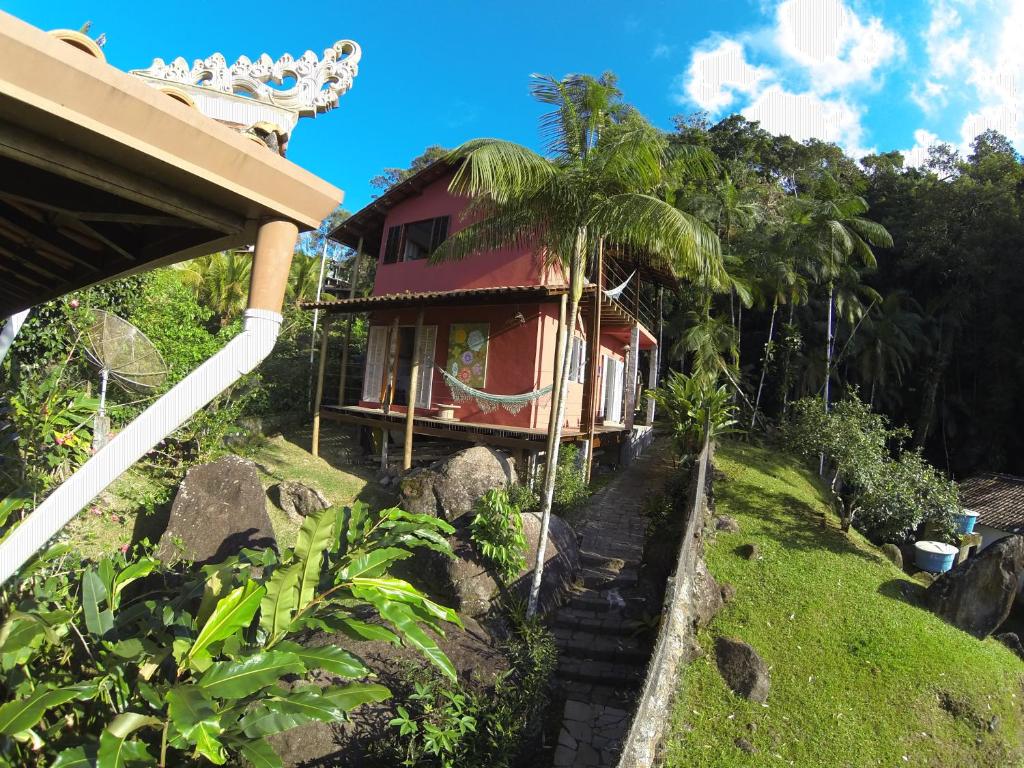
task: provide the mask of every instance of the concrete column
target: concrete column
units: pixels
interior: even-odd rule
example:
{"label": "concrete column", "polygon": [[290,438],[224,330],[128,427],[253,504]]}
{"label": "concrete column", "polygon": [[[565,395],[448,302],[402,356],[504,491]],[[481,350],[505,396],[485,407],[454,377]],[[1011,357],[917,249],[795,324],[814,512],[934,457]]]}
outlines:
{"label": "concrete column", "polygon": [[290,266],[298,236],[298,228],[292,221],[274,220],[263,223],[258,230],[250,281],[249,301],[248,309],[262,309],[280,313],[282,308],[289,275]]}

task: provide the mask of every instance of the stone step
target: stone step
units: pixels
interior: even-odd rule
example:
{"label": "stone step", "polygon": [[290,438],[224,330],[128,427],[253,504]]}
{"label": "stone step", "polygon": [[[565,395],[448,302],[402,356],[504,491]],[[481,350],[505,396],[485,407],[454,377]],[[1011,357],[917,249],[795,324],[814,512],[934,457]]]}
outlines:
{"label": "stone step", "polygon": [[598,634],[580,630],[571,630],[567,628],[555,628],[554,635],[561,655],[585,659],[598,660],[645,665],[650,655],[650,648],[648,644],[636,638],[613,635]]}
{"label": "stone step", "polygon": [[618,688],[639,688],[643,683],[646,667],[635,664],[585,659],[569,656],[560,656],[556,674],[561,679],[597,684]]}
{"label": "stone step", "polygon": [[615,588],[620,589],[632,587],[638,583],[638,574],[635,568],[625,566],[620,572],[602,568],[583,567],[580,573],[584,586],[588,589],[596,591]]}
{"label": "stone step", "polygon": [[574,594],[567,602],[568,607],[575,610],[586,610],[600,613],[612,611],[618,611],[643,605],[644,601],[642,597],[623,593],[620,589],[613,587],[598,591],[587,590]]}
{"label": "stone step", "polygon": [[557,679],[556,684],[567,699],[612,707],[632,711],[640,690],[639,686],[618,686],[564,679]]}
{"label": "stone step", "polygon": [[552,621],[552,628],[566,628],[574,630],[581,630],[608,635],[631,636],[636,632],[636,625],[623,617],[616,611],[606,611],[598,612],[571,608],[567,606],[559,610]]}

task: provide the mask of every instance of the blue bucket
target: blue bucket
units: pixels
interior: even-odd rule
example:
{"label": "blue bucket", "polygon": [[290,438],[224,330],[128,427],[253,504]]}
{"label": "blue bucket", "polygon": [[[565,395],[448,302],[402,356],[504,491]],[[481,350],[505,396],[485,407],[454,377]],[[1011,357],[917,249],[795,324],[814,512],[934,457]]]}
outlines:
{"label": "blue bucket", "polygon": [[978,517],[978,513],[968,510],[963,510],[961,513],[954,516],[954,523],[957,533],[963,535],[972,534]]}
{"label": "blue bucket", "polygon": [[940,542],[930,541],[923,541],[915,543],[915,563],[921,570],[933,573],[942,573],[951,569],[955,558],[959,550],[954,546]]}

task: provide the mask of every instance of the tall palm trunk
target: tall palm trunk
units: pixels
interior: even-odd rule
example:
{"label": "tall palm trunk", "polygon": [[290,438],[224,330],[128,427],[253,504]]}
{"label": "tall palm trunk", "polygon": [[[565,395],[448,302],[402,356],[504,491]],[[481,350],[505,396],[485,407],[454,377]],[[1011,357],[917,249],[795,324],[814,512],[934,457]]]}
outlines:
{"label": "tall palm trunk", "polygon": [[765,344],[761,375],[756,395],[750,429],[753,431],[758,413],[760,400],[762,395],[767,369],[769,363],[774,329],[778,306],[778,300],[776,299],[773,304],[768,337]]}
{"label": "tall palm trunk", "polygon": [[[542,497],[541,522],[536,560],[527,609],[527,617],[533,617],[537,611],[544,566],[562,430],[566,407],[571,346],[565,342],[562,346],[562,361],[557,401],[553,406],[552,416],[549,426],[551,445],[546,463]],[[570,269],[570,301],[565,328],[560,331],[566,334],[566,342],[575,328],[582,294],[584,270],[584,259],[587,233],[585,228],[580,228],[577,233]]]}
{"label": "tall palm trunk", "polygon": [[[828,296],[827,329],[826,327],[826,347],[824,393],[823,397],[825,413],[829,412],[830,383],[832,360],[832,326],[833,320],[834,286],[830,280],[828,287],[829,291]],[[824,471],[825,457],[823,451],[820,455],[819,468],[819,475],[823,475]]]}
{"label": "tall palm trunk", "polygon": [[[782,415],[785,416],[788,410],[789,392],[791,373],[791,366],[792,350],[787,342],[784,352],[783,372],[781,384],[782,406]],[[790,306],[788,325],[789,329],[793,327],[795,316],[795,302],[791,301]]]}

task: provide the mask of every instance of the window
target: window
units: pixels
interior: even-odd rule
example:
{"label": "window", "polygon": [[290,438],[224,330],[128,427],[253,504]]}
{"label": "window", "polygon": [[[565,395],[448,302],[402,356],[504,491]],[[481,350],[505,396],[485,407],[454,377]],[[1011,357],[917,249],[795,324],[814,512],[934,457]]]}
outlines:
{"label": "window", "polygon": [[383,263],[388,264],[392,263],[427,259],[447,237],[450,217],[444,216],[389,227],[385,248]]}
{"label": "window", "polygon": [[[391,358],[392,341],[390,337],[391,327],[382,325],[369,328],[362,400],[379,403],[389,387],[394,386],[391,402],[396,405],[407,405],[411,374],[415,328],[403,326],[399,328],[398,347],[398,361]],[[416,407],[429,408],[431,403],[436,326],[424,326],[418,355],[419,365],[419,375]]]}
{"label": "window", "polygon": [[586,343],[583,338],[573,335],[571,343],[568,380],[579,383],[584,383],[586,372]]}

